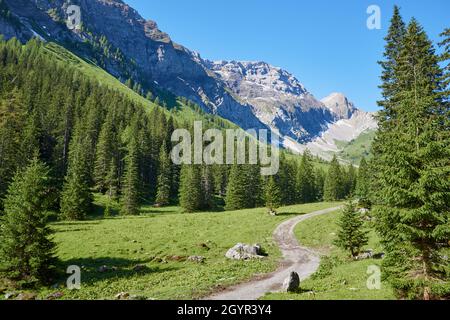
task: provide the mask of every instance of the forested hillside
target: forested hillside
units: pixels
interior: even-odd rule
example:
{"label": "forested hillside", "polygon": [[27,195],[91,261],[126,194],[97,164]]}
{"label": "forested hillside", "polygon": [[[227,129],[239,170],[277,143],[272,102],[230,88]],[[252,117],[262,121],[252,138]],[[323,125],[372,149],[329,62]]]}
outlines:
{"label": "forested hillside", "polygon": [[[219,118],[203,114],[198,107],[185,100],[179,102],[179,109],[168,110],[159,106],[159,97],[154,102],[151,96],[143,98],[113,79],[91,67],[60,47],[34,40],[24,45],[15,40],[1,43],[1,108],[2,112],[0,132],[1,142],[1,176],[0,193],[3,198],[15,173],[23,169],[35,155],[51,168],[50,175],[53,182],[53,209],[61,213],[60,218],[83,219],[89,214],[93,193],[105,193],[113,201],[117,200],[122,204],[122,214],[135,214],[142,203],[156,203],[162,205],[177,203],[180,194],[181,205],[189,211],[204,209],[217,209],[225,199],[228,209],[251,208],[264,204],[264,181],[254,172],[260,168],[251,165],[219,166],[192,166],[183,168],[173,165],[169,158],[172,147],[171,134],[176,127],[190,128],[194,118],[203,120],[206,127],[231,128],[229,123]],[[322,200],[326,174],[307,153],[301,162],[294,157],[282,158],[281,170],[276,178],[277,186],[282,190],[281,205]],[[335,185],[343,190],[325,196],[327,200],[342,199],[354,189],[354,169],[347,175],[345,168],[339,168],[339,174],[334,179],[341,179]]]}

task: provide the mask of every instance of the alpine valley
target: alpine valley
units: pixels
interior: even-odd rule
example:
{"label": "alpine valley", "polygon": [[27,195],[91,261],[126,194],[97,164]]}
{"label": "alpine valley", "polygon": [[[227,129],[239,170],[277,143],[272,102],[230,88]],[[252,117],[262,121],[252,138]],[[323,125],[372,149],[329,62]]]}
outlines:
{"label": "alpine valley", "polygon": [[[361,156],[368,154],[377,124],[372,114],[359,109],[344,94],[334,93],[319,101],[295,76],[287,71],[264,62],[224,61],[211,61],[203,59],[200,55],[172,41],[169,35],[160,30],[154,21],[146,20],[127,4],[118,0],[2,0],[1,5],[0,33],[7,39],[15,37],[23,43],[36,36],[46,42],[54,42],[82,58],[99,66],[124,83],[128,82],[139,94],[146,96],[148,92],[160,98],[170,109],[172,97],[183,97],[200,106],[203,111],[226,119],[244,129],[268,128],[279,136],[285,148],[300,153],[308,149],[314,154],[328,160],[337,153],[341,160],[359,163]],[[71,30],[66,26],[67,10],[70,4],[80,5],[82,15],[80,28]],[[364,143],[359,143],[360,136]]]}

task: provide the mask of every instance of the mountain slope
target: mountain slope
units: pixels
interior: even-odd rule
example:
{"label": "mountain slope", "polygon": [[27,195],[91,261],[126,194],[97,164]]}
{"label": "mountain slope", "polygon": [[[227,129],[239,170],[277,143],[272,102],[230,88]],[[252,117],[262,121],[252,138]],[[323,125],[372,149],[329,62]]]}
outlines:
{"label": "mountain slope", "polygon": [[288,137],[298,142],[308,141],[326,129],[327,125],[335,120],[336,116],[320,102],[291,74],[284,70],[272,66],[264,62],[230,62],[222,61],[214,62],[206,61],[205,66],[211,70],[243,101],[251,106],[254,113],[261,122],[265,124],[282,137]]}
{"label": "mountain slope", "polygon": [[199,54],[173,42],[168,34],[162,32],[154,21],[145,20],[132,8],[121,0],[77,0],[82,12],[80,29],[69,30],[66,25],[68,1],[62,0],[3,0],[0,18],[0,32],[7,38],[16,37],[23,42],[33,37],[56,42],[80,56],[93,62],[123,82],[130,79],[144,96],[148,90],[158,95],[166,92],[175,96],[187,98],[200,106],[205,112],[222,117],[245,129],[256,129],[269,128],[281,137],[286,147],[299,151],[309,148],[315,153],[322,156],[324,151],[337,151],[332,141],[350,141],[369,128],[374,127],[368,114],[358,109],[342,95],[335,94],[321,101],[317,100],[293,75],[286,71],[263,62],[210,61],[202,59]]}
{"label": "mountain slope", "polygon": [[[328,128],[317,137],[308,143],[301,145],[292,140],[286,140],[285,146],[298,152],[302,152],[308,148],[314,154],[319,155],[323,158],[327,159],[331,159],[334,154],[338,153],[341,159],[347,161],[354,163],[358,163],[362,156],[365,156],[370,150],[370,146],[374,136],[373,132],[378,128],[374,113],[365,112],[356,108],[352,102],[341,93],[334,93],[322,100],[322,103],[340,118],[337,122],[329,123]],[[354,144],[362,134],[368,137],[364,142],[364,148],[359,149],[359,151],[353,150],[351,157],[347,156],[345,151],[348,146]]]}

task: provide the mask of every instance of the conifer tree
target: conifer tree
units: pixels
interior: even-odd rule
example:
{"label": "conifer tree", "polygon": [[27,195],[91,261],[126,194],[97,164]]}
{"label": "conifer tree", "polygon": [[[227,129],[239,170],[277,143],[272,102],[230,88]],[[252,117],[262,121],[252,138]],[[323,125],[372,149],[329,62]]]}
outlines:
{"label": "conifer tree", "polygon": [[395,116],[384,119],[380,117],[380,126],[374,146],[374,186],[376,206],[377,228],[386,250],[386,258],[383,265],[388,279],[401,297],[429,299],[449,295],[450,287],[441,281],[446,277],[446,263],[439,252],[443,243],[449,242],[450,234],[449,222],[450,184],[449,176],[450,156],[450,144],[449,129],[450,109],[446,101],[442,73],[433,45],[417,21],[413,18],[408,27],[396,62],[395,73],[396,84],[393,99],[395,106]]}
{"label": "conifer tree", "polygon": [[357,181],[357,174],[354,166],[350,165],[348,169],[344,178],[345,182],[343,198],[348,197],[354,195],[355,190]]}
{"label": "conifer tree", "polygon": [[234,164],[231,168],[227,190],[226,197],[226,210],[237,210],[247,208],[249,207],[249,199],[247,198],[248,192],[247,187],[245,181],[246,179],[245,174],[245,170],[243,165]]}
{"label": "conifer tree", "polygon": [[342,215],[338,224],[340,228],[335,243],[341,249],[350,251],[351,257],[357,257],[361,250],[361,248],[368,244],[368,231],[363,230],[363,226],[364,222],[361,216],[357,210],[355,204],[352,202],[347,202],[343,210]]}
{"label": "conifer tree", "polygon": [[70,220],[83,220],[89,212],[92,206],[92,195],[90,190],[89,155],[86,151],[91,144],[89,137],[84,133],[82,125],[78,127],[70,145],[69,162],[68,172],[65,181],[61,198],[61,212],[62,218]]}
{"label": "conifer tree", "polygon": [[362,158],[360,164],[358,173],[357,180],[355,195],[359,201],[359,205],[365,208],[371,208],[370,195],[370,190],[371,178],[369,170],[370,170],[367,162],[365,158]]}
{"label": "conifer tree", "polygon": [[203,165],[202,168],[202,182],[201,184],[203,197],[202,202],[203,200],[203,208],[201,209],[214,209],[215,206],[214,201],[214,184],[215,186],[213,171],[211,166],[207,165]]}
{"label": "conifer tree", "polygon": [[137,142],[135,138],[135,132],[132,128],[132,135],[128,144],[128,153],[125,159],[125,170],[123,178],[123,187],[121,201],[122,208],[121,209],[121,215],[138,215],[140,211],[139,198],[139,185],[138,150],[138,146]]}
{"label": "conifer tree", "polygon": [[324,199],[324,194],[325,180],[326,174],[324,170],[319,168],[315,170],[315,184],[316,196],[315,200],[318,201],[323,201]]}
{"label": "conifer tree", "polygon": [[439,44],[440,46],[444,51],[440,58],[441,58],[441,60],[444,64],[444,69],[443,84],[446,89],[445,95],[447,98],[447,102],[449,101],[450,93],[450,28],[448,28],[444,30],[444,32],[440,35],[443,39],[441,43]]}
{"label": "conifer tree", "polygon": [[401,16],[399,7],[394,5],[394,11],[389,30],[385,39],[386,43],[384,55],[384,60],[379,63],[382,68],[382,85],[381,85],[383,100],[379,101],[379,105],[384,108],[379,112],[378,116],[387,119],[395,115],[395,102],[394,98],[396,94],[397,79],[396,78],[395,68],[397,67],[398,59],[403,43],[403,39],[406,33],[406,26]]}
{"label": "conifer tree", "polygon": [[315,201],[316,199],[315,181],[314,168],[312,161],[312,155],[308,149],[303,155],[300,166],[298,171],[297,182],[297,187],[299,198],[300,203],[310,203]]}
{"label": "conifer tree", "polygon": [[0,219],[0,269],[6,273],[11,279],[23,281],[28,284],[46,283],[53,272],[55,259],[53,255],[55,246],[50,237],[52,232],[47,223],[50,200],[50,188],[48,175],[49,169],[35,157],[23,171],[16,174],[9,187],[5,202],[5,213]]}
{"label": "conifer tree", "polygon": [[172,163],[168,154],[167,151],[166,141],[163,141],[160,152],[159,159],[158,187],[156,199],[156,203],[159,205],[164,206],[168,205],[170,202],[171,180],[171,165]]}
{"label": "conifer tree", "polygon": [[265,197],[265,203],[266,207],[269,211],[269,214],[273,215],[277,214],[276,210],[281,206],[281,191],[279,186],[275,180],[276,179],[272,176],[270,177],[269,177],[265,187],[264,193]]}
{"label": "conifer tree", "polygon": [[182,167],[180,180],[180,196],[179,194],[180,205],[184,210],[184,211],[189,213],[198,211],[202,209],[203,205],[202,182],[201,170],[201,166],[197,165],[184,165]]}
{"label": "conifer tree", "polygon": [[343,182],[342,171],[339,163],[335,155],[332,161],[331,161],[329,169],[325,179],[324,188],[324,201],[335,201],[343,199]]}
{"label": "conifer tree", "polygon": [[114,147],[114,142],[112,137],[114,129],[112,116],[108,116],[102,127],[99,137],[96,150],[95,164],[94,169],[94,175],[95,189],[100,192],[103,193],[107,191],[107,183],[106,179],[109,172],[110,172],[109,167],[111,163],[112,158],[112,154]]}

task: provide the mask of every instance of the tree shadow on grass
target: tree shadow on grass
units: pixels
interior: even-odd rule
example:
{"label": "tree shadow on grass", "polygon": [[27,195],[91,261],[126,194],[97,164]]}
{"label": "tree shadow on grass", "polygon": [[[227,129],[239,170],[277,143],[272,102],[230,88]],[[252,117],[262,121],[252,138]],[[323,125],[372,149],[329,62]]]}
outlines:
{"label": "tree shadow on grass", "polygon": [[166,265],[156,266],[148,266],[151,260],[133,260],[121,258],[101,257],[103,258],[87,258],[73,259],[59,262],[57,266],[60,273],[59,279],[65,281],[71,274],[63,274],[69,266],[77,266],[81,268],[81,280],[83,284],[90,285],[94,284],[96,282],[112,279],[126,279],[138,276],[142,276],[150,274],[161,273],[180,269],[175,267]]}

